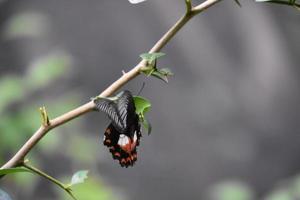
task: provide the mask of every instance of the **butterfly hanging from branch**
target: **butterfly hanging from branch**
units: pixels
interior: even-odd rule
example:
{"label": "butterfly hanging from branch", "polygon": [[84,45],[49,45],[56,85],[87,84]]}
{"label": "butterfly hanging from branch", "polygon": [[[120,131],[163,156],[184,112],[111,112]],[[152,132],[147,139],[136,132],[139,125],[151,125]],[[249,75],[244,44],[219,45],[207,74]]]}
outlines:
{"label": "butterfly hanging from branch", "polygon": [[[118,160],[121,166],[124,167],[133,166],[137,159],[137,147],[140,143],[141,133],[141,121],[145,127],[148,128],[148,133],[151,127],[149,123],[145,120],[144,113],[149,110],[150,106],[151,106],[149,102],[141,102],[140,97],[133,97],[130,91],[124,90],[114,97],[107,98],[97,97],[93,100],[98,110],[102,111],[107,114],[111,122],[105,131],[104,135],[103,144],[109,148],[109,150],[112,154],[113,159]],[[135,98],[137,102],[138,109],[136,109]]]}

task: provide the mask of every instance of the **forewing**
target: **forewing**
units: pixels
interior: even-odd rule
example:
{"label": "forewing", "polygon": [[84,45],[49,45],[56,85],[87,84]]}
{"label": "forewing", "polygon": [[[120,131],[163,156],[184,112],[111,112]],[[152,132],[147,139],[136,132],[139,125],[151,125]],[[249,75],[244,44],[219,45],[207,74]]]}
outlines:
{"label": "forewing", "polygon": [[122,94],[118,100],[117,104],[117,108],[120,118],[121,123],[123,123],[127,130],[135,121],[135,115],[136,117],[135,110],[135,106],[133,98],[130,91],[124,90]]}
{"label": "forewing", "polygon": [[99,99],[95,99],[94,102],[97,108],[107,114],[110,119],[115,127],[117,129],[122,132],[126,129],[126,124],[125,124],[120,116],[117,103],[109,99],[106,99],[103,98]]}
{"label": "forewing", "polygon": [[118,131],[122,133],[125,133],[135,122],[136,118],[134,101],[130,91],[125,90],[120,93],[116,96],[116,100],[114,101],[110,99],[103,98],[95,99],[94,102],[99,110],[100,110],[106,113],[111,120],[113,124]]}

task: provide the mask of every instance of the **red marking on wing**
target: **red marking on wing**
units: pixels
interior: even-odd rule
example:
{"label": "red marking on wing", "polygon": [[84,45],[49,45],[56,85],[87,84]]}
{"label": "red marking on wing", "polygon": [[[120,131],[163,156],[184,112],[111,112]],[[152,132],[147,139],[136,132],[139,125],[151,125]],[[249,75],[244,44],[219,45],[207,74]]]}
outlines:
{"label": "red marking on wing", "polygon": [[137,145],[135,144],[137,143],[132,141],[134,140],[130,138],[130,139],[129,143],[123,146],[120,146],[122,150],[124,150],[126,152],[131,155],[132,151],[133,152]]}
{"label": "red marking on wing", "polygon": [[114,128],[112,124],[110,124],[108,128],[106,130],[104,136],[105,134],[105,139],[103,142],[104,145],[108,147],[110,152],[111,152],[113,159],[117,159],[122,167],[126,167],[133,166],[137,159],[137,152],[136,150],[140,140],[141,134],[139,131],[137,135],[137,140],[133,143],[133,138],[129,138],[129,143],[123,146],[118,145],[118,142],[120,133]]}

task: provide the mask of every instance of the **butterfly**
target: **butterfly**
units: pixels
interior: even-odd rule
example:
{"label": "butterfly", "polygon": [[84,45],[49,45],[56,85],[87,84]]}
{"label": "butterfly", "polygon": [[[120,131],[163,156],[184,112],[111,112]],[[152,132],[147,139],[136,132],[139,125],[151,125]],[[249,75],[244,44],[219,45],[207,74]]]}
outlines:
{"label": "butterfly", "polygon": [[137,146],[139,145],[141,136],[141,126],[139,121],[139,117],[136,113],[136,110],[134,102],[133,97],[130,91],[125,90],[120,93],[114,98],[97,98],[93,100],[98,110],[105,112],[108,116],[110,118],[111,122],[105,131],[104,135],[103,144],[108,147],[112,155],[113,159],[118,160],[121,166],[124,167],[133,166],[137,159]]}

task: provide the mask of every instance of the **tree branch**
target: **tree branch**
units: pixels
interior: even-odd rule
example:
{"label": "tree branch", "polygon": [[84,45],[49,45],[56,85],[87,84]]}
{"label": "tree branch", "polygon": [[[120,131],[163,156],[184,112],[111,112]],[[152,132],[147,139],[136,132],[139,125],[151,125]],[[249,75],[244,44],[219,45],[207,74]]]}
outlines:
{"label": "tree branch", "polygon": [[[43,124],[32,136],[19,150],[10,160],[0,168],[3,169],[15,167],[21,165],[23,162],[25,157],[31,150],[50,130],[63,124],[71,120],[87,113],[91,111],[95,110],[95,104],[91,101],[77,108],[54,119],[50,120],[48,124]],[[201,4],[195,7],[189,7],[191,5],[189,0],[186,0],[188,8],[186,14],[179,19],[170,29],[153,47],[149,52],[150,53],[159,52],[174,36],[191,18],[222,0],[207,0]],[[136,65],[133,69],[123,75],[100,94],[100,96],[107,97],[112,94],[123,86],[131,80],[140,74],[140,69],[147,63],[143,60]]]}

